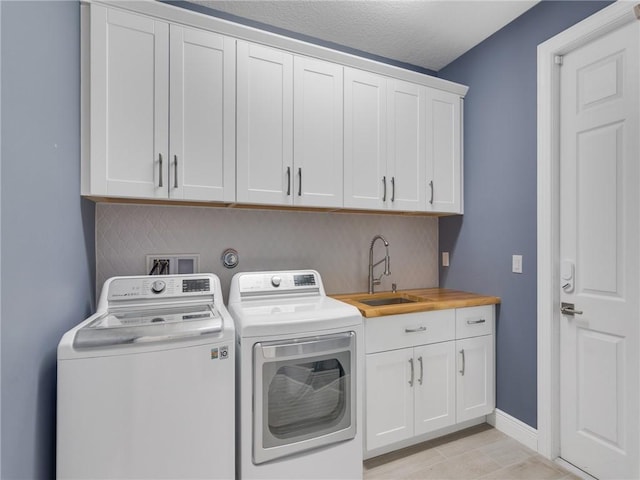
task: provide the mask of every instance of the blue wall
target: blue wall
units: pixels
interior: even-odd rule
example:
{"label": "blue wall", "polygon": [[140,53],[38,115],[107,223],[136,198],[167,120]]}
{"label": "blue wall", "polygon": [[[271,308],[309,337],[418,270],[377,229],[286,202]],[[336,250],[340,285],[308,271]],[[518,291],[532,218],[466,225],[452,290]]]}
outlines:
{"label": "blue wall", "polygon": [[[536,174],[536,151],[537,45],[606,6],[609,2],[583,1],[546,1],[539,4],[439,72],[440,77],[467,85],[471,88],[465,100],[464,121],[464,188],[465,216],[441,218],[439,225],[439,250],[450,252],[450,268],[441,268],[440,286],[496,295],[502,297],[497,326],[497,408],[535,428],[537,424],[537,351],[536,200],[537,193]],[[523,274],[511,273],[511,254],[523,254]]]}
{"label": "blue wall", "polygon": [[1,462],[3,479],[34,479],[55,478],[56,346],[63,333],[83,319],[93,310],[94,274],[94,206],[80,198],[79,31],[79,5],[78,1],[1,2],[1,9],[1,183],[1,328],[1,416]]}

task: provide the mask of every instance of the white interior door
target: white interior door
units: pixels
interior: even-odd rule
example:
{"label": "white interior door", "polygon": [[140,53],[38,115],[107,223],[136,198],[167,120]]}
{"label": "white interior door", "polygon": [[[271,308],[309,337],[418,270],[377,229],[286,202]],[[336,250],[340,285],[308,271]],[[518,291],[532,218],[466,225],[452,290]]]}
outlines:
{"label": "white interior door", "polygon": [[561,457],[598,478],[638,478],[639,432],[638,306],[640,265],[639,258],[639,187],[638,68],[639,22],[634,22],[581,47],[564,56],[561,69],[560,236],[562,301],[575,305],[576,314],[566,313],[560,317],[560,353]]}

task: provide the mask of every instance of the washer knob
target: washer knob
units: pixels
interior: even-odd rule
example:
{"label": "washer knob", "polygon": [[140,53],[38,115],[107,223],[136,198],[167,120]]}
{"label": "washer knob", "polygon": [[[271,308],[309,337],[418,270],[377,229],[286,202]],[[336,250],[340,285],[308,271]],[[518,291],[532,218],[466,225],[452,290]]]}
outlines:
{"label": "washer knob", "polygon": [[271,279],[271,284],[275,287],[279,287],[281,283],[281,277],[277,276],[273,276]]}
{"label": "washer knob", "polygon": [[152,283],[151,290],[153,293],[158,294],[165,290],[166,284],[163,280],[157,280]]}

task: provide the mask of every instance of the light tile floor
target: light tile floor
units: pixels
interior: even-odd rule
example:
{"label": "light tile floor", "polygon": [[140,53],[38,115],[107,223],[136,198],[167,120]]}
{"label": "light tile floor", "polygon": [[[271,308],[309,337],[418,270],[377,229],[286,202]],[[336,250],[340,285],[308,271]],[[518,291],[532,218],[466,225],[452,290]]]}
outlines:
{"label": "light tile floor", "polygon": [[364,480],[392,479],[396,480],[413,479],[470,480],[480,479],[503,480],[580,480],[558,465],[547,460],[518,442],[486,424],[483,424],[466,430],[364,461]]}

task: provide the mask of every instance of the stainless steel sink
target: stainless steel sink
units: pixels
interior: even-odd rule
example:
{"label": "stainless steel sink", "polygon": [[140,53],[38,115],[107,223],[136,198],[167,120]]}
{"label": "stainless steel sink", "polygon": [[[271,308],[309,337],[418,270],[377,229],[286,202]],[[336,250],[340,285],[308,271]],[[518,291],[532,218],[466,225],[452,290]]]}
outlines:
{"label": "stainless steel sink", "polygon": [[417,299],[413,299],[404,297],[385,297],[381,298],[375,298],[364,300],[359,300],[359,302],[369,306],[378,306],[393,305],[410,303],[414,303],[418,301]]}

